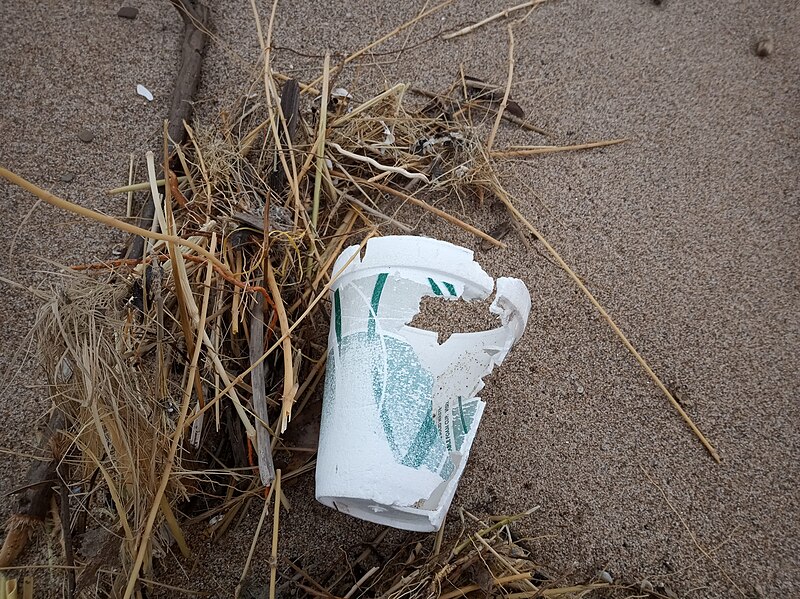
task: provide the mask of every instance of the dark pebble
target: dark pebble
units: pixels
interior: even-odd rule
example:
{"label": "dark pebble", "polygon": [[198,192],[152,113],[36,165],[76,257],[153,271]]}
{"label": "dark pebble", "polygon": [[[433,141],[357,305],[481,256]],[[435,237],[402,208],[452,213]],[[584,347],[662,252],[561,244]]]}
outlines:
{"label": "dark pebble", "polygon": [[94,133],[87,129],[81,129],[78,133],[78,137],[82,142],[87,143],[91,142],[94,138]]}
{"label": "dark pebble", "polygon": [[774,41],[770,38],[765,38],[758,41],[756,45],[755,52],[757,56],[762,57],[767,57],[771,55],[774,51]]}
{"label": "dark pebble", "polygon": [[62,174],[60,178],[62,182],[68,183],[74,180],[75,178],[75,174],[71,172],[67,172],[63,174]]}
{"label": "dark pebble", "polygon": [[118,11],[117,16],[121,18],[132,20],[136,19],[138,14],[138,9],[133,7],[128,6],[124,6]]}

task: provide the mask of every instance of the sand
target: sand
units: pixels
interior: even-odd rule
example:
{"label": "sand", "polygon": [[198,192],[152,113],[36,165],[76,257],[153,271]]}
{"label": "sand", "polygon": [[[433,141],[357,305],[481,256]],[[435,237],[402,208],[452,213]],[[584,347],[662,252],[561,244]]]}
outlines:
{"label": "sand", "polygon": [[[485,386],[488,409],[455,503],[479,514],[517,512],[538,504],[541,509],[522,526],[541,562],[580,579],[604,568],[620,580],[664,582],[681,597],[787,597],[800,587],[798,497],[798,259],[800,119],[800,9],[785,2],[695,3],[564,1],[545,4],[517,27],[514,96],[556,144],[626,136],[627,144],[595,151],[536,158],[510,166],[506,177],[520,208],[564,255],[667,383],[680,388],[689,412],[723,457],[717,466],[565,274],[550,262],[539,244],[531,252],[512,237],[507,250],[480,251],[476,240],[448,226],[424,220],[419,232],[473,247],[490,274],[523,277],[533,293],[534,307],[525,338]],[[85,6],[24,1],[0,9],[0,164],[75,202],[116,215],[124,212],[124,200],[101,192],[125,181],[129,154],[155,149],[177,66],[181,23],[167,2],[137,2],[137,20],[117,18],[118,3]],[[351,81],[352,90],[405,80],[435,91],[447,88],[462,62],[468,73],[503,84],[509,43],[503,21],[451,42],[428,38],[504,8],[507,2],[456,2],[411,30],[404,53],[373,56]],[[0,216],[5,232],[0,241],[0,275],[27,285],[46,284],[53,266],[105,259],[125,236],[39,205],[18,189],[0,182]],[[0,360],[4,425],[0,431],[0,521],[9,516],[13,500],[4,493],[23,483],[25,452],[48,403],[25,340],[38,301],[25,292],[0,282]],[[277,65],[305,80],[318,75],[323,51],[350,52],[406,20],[422,7],[385,1],[280,3],[274,44],[314,57],[276,49]],[[213,2],[215,40],[208,52],[197,108],[208,119],[249,81],[258,50],[249,2]],[[282,521],[281,552],[305,561],[338,559],[378,529],[317,505],[310,477],[286,490],[294,508]],[[217,543],[194,539],[203,567],[169,560],[162,566],[173,582],[227,596],[237,580],[257,518],[254,512],[244,525]],[[472,222],[490,229],[501,218],[501,208],[489,202],[463,211]],[[498,143],[548,143],[544,138],[503,128]],[[267,576],[267,540],[262,539],[254,569],[256,584]],[[774,38],[775,54],[759,59],[752,47],[765,34]],[[134,92],[139,82],[154,92],[151,104]],[[402,35],[377,51],[397,50],[407,39]],[[96,135],[89,144],[77,139],[84,126]]]}

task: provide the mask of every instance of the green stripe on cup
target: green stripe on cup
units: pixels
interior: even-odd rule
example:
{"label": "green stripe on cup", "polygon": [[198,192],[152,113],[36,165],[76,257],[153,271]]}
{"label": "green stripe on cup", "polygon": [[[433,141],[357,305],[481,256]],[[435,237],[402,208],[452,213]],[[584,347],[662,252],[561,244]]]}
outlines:
{"label": "green stripe on cup", "polygon": [[456,297],[457,293],[455,288],[452,284],[447,282],[443,282],[444,287],[447,289],[451,296]]}
{"label": "green stripe on cup", "polygon": [[464,435],[468,432],[469,429],[467,425],[463,409],[462,397],[458,395],[458,406],[460,419]]}
{"label": "green stripe on cup", "polygon": [[429,466],[430,470],[435,471],[438,464],[433,462],[438,462],[439,457],[434,449],[441,441],[438,431],[431,416],[427,416],[419,430],[415,439],[408,451],[401,461],[402,464],[418,470],[426,461],[430,461]]}
{"label": "green stripe on cup", "polygon": [[443,294],[440,288],[432,278],[428,278],[428,281],[431,287],[431,288],[436,296],[442,296]]}
{"label": "green stripe on cup", "polygon": [[342,333],[342,322],[341,307],[340,290],[336,289],[334,293],[334,314],[335,330],[337,342],[338,345],[341,345]]}
{"label": "green stripe on cup", "polygon": [[380,273],[377,278],[371,300],[371,307],[368,322],[368,333],[369,337],[374,337],[376,332],[376,319],[381,296],[386,280],[388,277],[388,273]]}

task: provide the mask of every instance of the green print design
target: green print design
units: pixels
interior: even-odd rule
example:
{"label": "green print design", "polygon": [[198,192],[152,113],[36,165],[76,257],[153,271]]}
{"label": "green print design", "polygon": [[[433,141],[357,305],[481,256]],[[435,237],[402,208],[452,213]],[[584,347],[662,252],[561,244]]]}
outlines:
{"label": "green print design", "polygon": [[[388,443],[397,462],[417,470],[423,467],[446,479],[453,473],[454,466],[432,417],[431,409],[434,378],[421,364],[413,348],[402,339],[381,334],[378,328],[377,316],[388,273],[380,273],[376,279],[371,299],[367,330],[341,336],[341,301],[337,290],[334,294],[334,321],[339,353],[340,368],[345,372],[351,369],[369,368],[372,384],[372,393]],[[325,395],[329,398],[334,397],[335,369],[331,367],[333,360],[329,360]]]}

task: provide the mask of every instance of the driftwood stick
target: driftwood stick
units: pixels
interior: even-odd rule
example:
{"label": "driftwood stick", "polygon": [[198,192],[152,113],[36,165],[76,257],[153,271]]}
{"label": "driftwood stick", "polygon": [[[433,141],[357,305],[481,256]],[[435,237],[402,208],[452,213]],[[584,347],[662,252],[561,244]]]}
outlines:
{"label": "driftwood stick", "polygon": [[189,122],[193,112],[193,100],[199,84],[204,50],[208,35],[208,29],[210,12],[207,6],[198,1],[190,0],[170,0],[183,18],[184,24],[184,35],[182,47],[182,62],[173,92],[170,111],[168,132],[171,139],[175,144],[182,144],[187,134],[183,125],[184,121]]}
{"label": "driftwood stick", "polygon": [[70,521],[71,519],[69,501],[69,489],[62,472],[57,472],[59,479],[60,511],[60,515],[64,548],[65,556],[65,564],[67,568],[68,592],[67,597],[71,599],[75,597],[76,583],[75,565],[71,530],[70,529]]}
{"label": "driftwood stick", "polygon": [[256,298],[250,323],[250,336],[249,357],[252,368],[251,380],[253,403],[253,408],[257,417],[255,426],[256,432],[255,444],[261,483],[269,486],[275,478],[275,472],[272,455],[270,431],[267,427],[269,423],[267,408],[265,373],[264,362],[259,360],[264,350],[264,309],[265,303],[264,296],[259,293]]}
{"label": "driftwood stick", "polygon": [[27,484],[20,492],[16,512],[9,518],[6,537],[0,553],[0,568],[10,567],[26,546],[37,526],[44,521],[50,508],[54,485],[58,479],[57,475],[59,431],[65,427],[65,416],[61,410],[54,408],[40,442],[39,447],[43,459],[34,461],[29,467],[26,477]]}
{"label": "driftwood stick", "polygon": [[[208,35],[208,28],[210,17],[210,10],[203,4],[194,0],[170,0],[184,20],[184,33],[181,56],[181,63],[172,96],[168,125],[169,138],[174,144],[181,145],[186,137],[184,122],[190,122],[193,110],[193,100],[199,84],[204,50]],[[139,215],[139,226],[149,230],[154,214],[154,207],[152,202],[145,202]],[[145,240],[140,237],[134,237],[130,243],[126,258],[142,259]]]}

